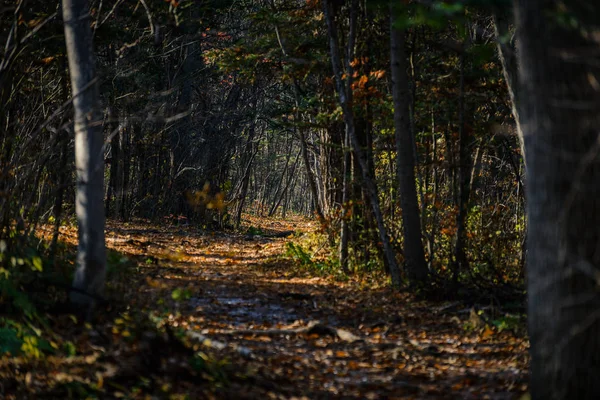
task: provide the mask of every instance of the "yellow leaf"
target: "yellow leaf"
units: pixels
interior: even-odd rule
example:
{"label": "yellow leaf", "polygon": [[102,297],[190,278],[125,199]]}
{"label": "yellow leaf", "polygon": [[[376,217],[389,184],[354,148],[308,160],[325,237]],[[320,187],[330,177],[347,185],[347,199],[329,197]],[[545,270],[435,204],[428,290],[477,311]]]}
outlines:
{"label": "yellow leaf", "polygon": [[103,387],[103,383],[104,383],[102,374],[98,372],[96,374],[97,380],[98,378],[97,384],[97,388],[100,389]]}
{"label": "yellow leaf", "polygon": [[40,17],[41,18],[33,19],[27,22],[28,27],[33,28],[40,24],[44,19]]}
{"label": "yellow leaf", "polygon": [[42,261],[40,257],[34,257],[32,260],[32,262],[34,269],[41,272],[43,269]]}

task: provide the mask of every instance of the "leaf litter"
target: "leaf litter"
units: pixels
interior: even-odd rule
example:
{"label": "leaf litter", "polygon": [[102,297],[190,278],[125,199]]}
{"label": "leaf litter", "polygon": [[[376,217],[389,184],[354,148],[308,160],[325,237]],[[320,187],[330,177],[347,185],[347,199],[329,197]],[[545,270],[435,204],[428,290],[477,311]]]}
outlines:
{"label": "leaf litter", "polygon": [[[401,399],[518,399],[527,391],[528,342],[523,330],[500,329],[460,302],[436,303],[417,299],[413,295],[383,287],[366,287],[358,280],[341,281],[331,277],[299,272],[291,259],[282,256],[287,242],[295,240],[290,231],[299,234],[316,229],[316,222],[302,220],[280,221],[264,218],[250,221],[261,233],[252,235],[229,232],[205,232],[190,226],[155,226],[145,222],[107,224],[107,246],[122,256],[123,270],[110,279],[106,296],[111,300],[94,325],[72,323],[70,315],[49,316],[57,336],[65,343],[72,343],[77,355],[58,354],[42,360],[3,356],[0,362],[0,378],[6,398],[95,398],[139,398],[290,399],[294,398]],[[61,233],[67,243],[76,244],[76,230],[64,227]]]}

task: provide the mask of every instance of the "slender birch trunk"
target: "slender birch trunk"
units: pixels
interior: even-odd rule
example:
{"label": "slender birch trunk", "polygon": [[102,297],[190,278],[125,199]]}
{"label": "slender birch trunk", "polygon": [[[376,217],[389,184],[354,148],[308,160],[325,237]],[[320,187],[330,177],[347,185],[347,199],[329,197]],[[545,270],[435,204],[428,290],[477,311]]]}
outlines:
{"label": "slender birch trunk", "polygon": [[502,9],[495,12],[493,16],[495,33],[497,45],[498,57],[502,65],[503,73],[511,103],[511,111],[514,119],[522,156],[525,162],[525,156],[523,138],[523,134],[521,126],[519,89],[518,60],[515,42],[510,37],[510,32],[511,10],[506,10]]}
{"label": "slender birch trunk", "polygon": [[75,160],[77,175],[76,198],[76,213],[79,227],[77,265],[73,286],[76,290],[71,292],[70,299],[75,305],[91,310],[97,298],[102,294],[105,278],[106,257],[104,232],[105,220],[103,202],[103,177],[104,173],[102,120],[100,110],[98,87],[95,74],[95,62],[92,44],[92,34],[90,24],[89,4],[87,0],[63,0],[62,4],[65,35],[75,116]]}

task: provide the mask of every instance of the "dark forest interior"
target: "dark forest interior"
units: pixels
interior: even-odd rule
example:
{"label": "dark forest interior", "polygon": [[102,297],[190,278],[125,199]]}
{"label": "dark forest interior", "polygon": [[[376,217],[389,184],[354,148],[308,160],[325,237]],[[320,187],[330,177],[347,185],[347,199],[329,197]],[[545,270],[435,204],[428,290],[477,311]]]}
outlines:
{"label": "dark forest interior", "polygon": [[576,1],[300,0],[5,0],[0,6],[0,384],[1,398],[250,398],[454,398],[585,399],[600,395],[597,352],[598,232],[600,77],[600,6]]}

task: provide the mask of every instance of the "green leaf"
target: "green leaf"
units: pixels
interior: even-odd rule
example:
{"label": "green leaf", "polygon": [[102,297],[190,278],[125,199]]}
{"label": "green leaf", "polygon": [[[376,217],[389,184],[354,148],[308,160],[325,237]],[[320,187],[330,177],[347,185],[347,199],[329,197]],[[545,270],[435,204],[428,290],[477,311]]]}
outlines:
{"label": "green leaf", "polygon": [[187,300],[191,298],[191,292],[189,289],[185,289],[177,288],[172,292],[171,296],[173,300],[178,301]]}
{"label": "green leaf", "polygon": [[6,327],[0,329],[0,354],[10,353],[12,355],[16,355],[21,353],[21,346],[23,345],[23,341],[17,337],[17,333],[14,329]]}
{"label": "green leaf", "polygon": [[76,355],[76,348],[74,344],[72,342],[68,341],[63,344],[63,347],[66,353],[69,357],[72,357]]}
{"label": "green leaf", "polygon": [[449,16],[463,12],[464,8],[464,5],[459,2],[450,4],[450,3],[443,2],[439,2],[434,4],[433,9],[438,12],[441,13],[445,14]]}
{"label": "green leaf", "polygon": [[43,266],[42,259],[39,257],[33,257],[32,260],[32,264],[34,269],[40,272],[44,271],[43,270]]}

